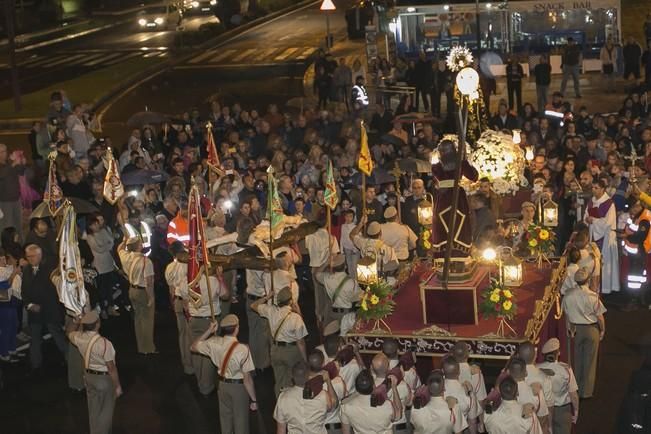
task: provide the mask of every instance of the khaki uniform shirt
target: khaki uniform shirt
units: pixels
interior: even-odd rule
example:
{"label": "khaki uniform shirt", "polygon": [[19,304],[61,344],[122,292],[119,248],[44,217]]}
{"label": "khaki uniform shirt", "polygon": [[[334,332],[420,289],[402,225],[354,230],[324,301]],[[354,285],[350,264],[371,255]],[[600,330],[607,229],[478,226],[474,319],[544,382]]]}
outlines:
{"label": "khaki uniform shirt", "polygon": [[122,249],[124,250],[119,250],[119,255],[123,270],[127,276],[130,284],[135,286],[146,287],[146,278],[149,277],[154,276],[154,270],[152,261],[140,252],[132,252]]}
{"label": "khaki uniform shirt", "polygon": [[362,257],[368,256],[375,257],[378,259],[381,257],[385,271],[392,271],[398,268],[398,259],[395,250],[379,239],[372,239],[364,237],[360,235],[356,235],[353,239],[353,243],[360,251]]}
{"label": "khaki uniform shirt", "polygon": [[274,340],[280,342],[287,342],[289,343],[298,341],[308,335],[305,324],[301,316],[295,312],[293,312],[289,306],[278,307],[278,306],[266,304],[261,304],[258,308],[258,313],[263,317],[268,319],[270,326],[271,335]]}
{"label": "khaki uniform shirt", "polygon": [[[183,299],[190,300],[188,304],[188,311],[191,316],[196,317],[209,317],[211,314],[211,309],[209,303],[209,298],[208,287],[205,275],[202,275],[199,281],[199,286],[201,293],[201,302],[196,304],[195,304],[190,296],[188,284],[181,286],[181,295]],[[222,290],[222,282],[214,276],[209,276],[211,294],[212,298],[213,308],[215,316],[221,315],[221,308],[219,295]]]}
{"label": "khaki uniform shirt", "polygon": [[548,407],[551,405],[553,406],[554,398],[553,400],[552,383],[551,378],[537,367],[532,364],[526,366],[527,374],[525,380],[527,384],[531,386],[535,383],[541,384],[545,401]]}
{"label": "khaki uniform shirt", "polygon": [[563,406],[569,404],[571,401],[569,393],[578,391],[578,386],[572,368],[566,364],[561,362],[544,362],[537,365],[540,369],[549,369],[555,372],[551,377],[552,389],[554,400],[554,406]]}
{"label": "khaki uniform shirt", "polygon": [[[316,280],[323,284],[328,296],[332,302],[332,308],[351,308],[353,304],[359,301],[362,292],[355,280],[351,278],[346,272],[336,272],[332,273],[328,272],[321,272],[316,275]],[[336,291],[342,281],[344,282],[338,294],[336,299],[332,300]]]}
{"label": "khaki uniform shirt", "polygon": [[351,361],[344,366],[341,366],[339,370],[339,376],[343,379],[346,384],[347,391],[348,395],[352,394],[355,390],[355,381],[362,369],[356,360],[352,359]]}
{"label": "khaki uniform shirt", "polygon": [[413,230],[406,225],[395,222],[390,222],[381,225],[381,240],[386,244],[395,250],[398,260],[403,261],[408,259],[409,255],[409,251],[415,249],[418,238],[413,231]]}
{"label": "khaki uniform shirt", "polygon": [[[402,415],[400,419],[393,423],[396,424],[406,423],[406,415],[405,408],[412,405],[412,393],[411,389],[407,383],[403,380],[396,387],[402,407]],[[382,384],[385,380],[385,378],[378,378],[373,374],[375,381],[375,385],[376,387]],[[393,392],[391,388],[387,388],[387,398],[392,401],[393,398]]]}
{"label": "khaki uniform shirt", "polygon": [[229,336],[220,337],[214,336],[209,339],[202,341],[197,344],[197,352],[204,355],[208,356],[216,367],[217,373],[221,375],[223,367],[224,360],[229,350],[234,343],[238,342],[233,351],[224,370],[223,377],[229,379],[243,379],[244,372],[250,372],[255,370],[250,351],[248,346],[237,341],[237,337]]}
{"label": "khaki uniform shirt", "polygon": [[[404,376],[403,381],[407,384],[412,391],[417,389],[422,384],[414,366],[410,369],[405,372],[403,368]],[[389,369],[392,369],[399,365],[399,360],[395,359],[389,359]]]}
{"label": "khaki uniform shirt", "polygon": [[[327,229],[321,227],[318,231],[305,237],[305,245],[310,257],[310,267],[322,267],[329,259],[330,254],[329,245],[329,241]],[[339,245],[335,237],[330,235],[332,238],[332,254],[336,254],[340,252]]]}
{"label": "khaki uniform shirt", "polygon": [[[465,362],[460,362],[459,364],[460,372],[459,379],[463,385],[466,380],[472,384],[474,392],[478,402],[483,401],[487,396],[486,386],[483,375],[481,371],[477,374],[473,374],[470,367],[469,363]],[[481,406],[479,406],[479,410],[481,411]]]}
{"label": "khaki uniform shirt", "polygon": [[[188,264],[178,261],[176,259],[166,267],[165,274],[165,278],[168,285],[173,290],[176,297],[183,297],[183,292],[187,292],[187,274]],[[184,288],[184,291],[181,289]]]}
{"label": "khaki uniform shirt", "polygon": [[427,405],[419,409],[413,409],[411,413],[411,423],[415,426],[414,434],[442,434],[459,433],[468,427],[465,417],[462,414],[459,405],[455,405],[451,410],[446,400],[442,397],[432,397]]}
{"label": "khaki uniform shirt", "polygon": [[392,401],[388,398],[381,406],[375,407],[371,406],[371,395],[362,395],[355,393],[345,400],[341,406],[341,422],[352,427],[356,434],[392,434],[392,420],[394,409]]}
{"label": "khaki uniform shirt", "polygon": [[535,412],[537,416],[542,417],[547,416],[549,413],[545,399],[544,394],[542,390],[535,396],[531,387],[526,380],[517,382],[518,388],[518,395],[517,402],[523,405],[528,404],[532,404]]}
{"label": "khaki uniform shirt", "polygon": [[[336,377],[330,380],[338,399],[339,405],[334,408],[329,412],[327,413],[325,423],[330,424],[341,423],[340,410],[340,406],[341,400],[345,398],[349,394],[346,385],[343,379],[339,376]],[[324,383],[324,390],[327,390],[327,384]]]}
{"label": "khaki uniform shirt", "polygon": [[452,397],[455,398],[462,414],[466,420],[466,424],[468,418],[473,419],[477,416],[477,409],[473,401],[476,401],[474,394],[468,395],[460,380],[450,379],[445,379],[445,387],[444,398]]}
{"label": "khaki uniform shirt", "polygon": [[[290,271],[282,270],[274,270],[273,273],[274,295],[274,303],[277,303],[277,296],[280,290],[285,287],[289,287],[292,295],[292,301],[298,304],[299,296],[299,287],[295,277]],[[271,293],[271,273],[265,272],[263,275],[265,295]]]}
{"label": "khaki uniform shirt", "polygon": [[[90,351],[88,369],[103,372],[108,372],[107,362],[115,361],[115,351],[111,342],[107,338],[101,337],[95,341]],[[85,332],[81,331],[74,331],[68,334],[71,343],[77,347],[83,358],[85,358],[86,352],[91,341],[98,333],[94,331]]]}
{"label": "khaki uniform shirt", "polygon": [[486,413],[484,416],[484,424],[489,434],[527,434],[540,433],[542,429],[535,414],[528,418],[524,418],[522,405],[515,401],[505,401],[503,400],[498,409],[494,410],[491,414]]}
{"label": "khaki uniform shirt", "polygon": [[247,285],[246,289],[246,293],[258,297],[262,297],[266,295],[264,278],[265,272],[261,270],[256,270],[246,269],[246,281]]}
{"label": "khaki uniform shirt", "polygon": [[326,434],[325,424],[328,402],[327,397],[327,393],[324,389],[317,396],[312,399],[303,399],[303,387],[293,386],[282,391],[279,396],[274,412],[274,419],[279,422],[287,424],[287,430],[288,434]]}
{"label": "khaki uniform shirt", "polygon": [[574,288],[568,291],[564,297],[562,303],[562,308],[566,315],[569,322],[573,324],[579,324],[586,325],[598,323],[598,316],[606,312],[606,309],[596,293],[590,290],[587,286],[583,286]]}

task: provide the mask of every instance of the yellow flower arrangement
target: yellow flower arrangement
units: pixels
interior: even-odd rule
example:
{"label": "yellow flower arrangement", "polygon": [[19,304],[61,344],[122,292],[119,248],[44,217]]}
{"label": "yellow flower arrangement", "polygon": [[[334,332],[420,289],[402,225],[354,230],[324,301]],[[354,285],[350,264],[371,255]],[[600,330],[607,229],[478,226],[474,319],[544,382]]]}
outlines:
{"label": "yellow flower arrangement", "polygon": [[499,294],[492,293],[490,297],[490,301],[496,303],[497,301],[498,303],[500,299]]}
{"label": "yellow flower arrangement", "polygon": [[535,248],[538,244],[537,240],[535,239],[530,239],[528,243],[530,247]]}
{"label": "yellow flower arrangement", "polygon": [[508,299],[511,299],[513,295],[510,290],[506,289],[503,292],[504,297]]}
{"label": "yellow flower arrangement", "polygon": [[489,286],[483,290],[481,303],[479,308],[484,318],[503,318],[509,320],[513,320],[517,313],[517,295],[516,291],[507,289],[495,278],[491,278]]}
{"label": "yellow flower arrangement", "polygon": [[361,303],[361,309],[365,311],[369,310],[368,309],[368,306],[366,300],[367,299],[363,299]]}
{"label": "yellow flower arrangement", "polygon": [[539,236],[541,240],[545,240],[549,239],[549,231],[545,230],[546,229],[541,229],[539,233]]}
{"label": "yellow flower arrangement", "polygon": [[497,288],[493,290],[492,293],[494,295],[498,296],[500,295],[500,291],[502,291],[498,288]]}
{"label": "yellow flower arrangement", "polygon": [[512,302],[510,300],[506,300],[503,304],[503,307],[505,311],[510,311],[512,307]]}
{"label": "yellow flower arrangement", "polygon": [[372,295],[370,299],[370,301],[372,305],[376,305],[379,301],[379,297],[376,295]]}

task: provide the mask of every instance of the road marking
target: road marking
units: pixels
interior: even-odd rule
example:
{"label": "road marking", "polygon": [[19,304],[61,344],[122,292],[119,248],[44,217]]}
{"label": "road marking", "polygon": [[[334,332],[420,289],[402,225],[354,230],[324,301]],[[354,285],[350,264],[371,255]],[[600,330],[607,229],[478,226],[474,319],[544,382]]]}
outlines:
{"label": "road marking", "polygon": [[306,59],[312,55],[316,50],[316,48],[312,47],[306,47],[296,58],[296,60],[302,60]]}
{"label": "road marking", "polygon": [[195,57],[188,62],[191,64],[195,64],[200,62],[214,55],[216,51],[210,50],[207,51],[200,55]]}
{"label": "road marking", "polygon": [[157,52],[150,52],[143,55],[143,58],[157,57],[165,53],[156,51]]}
{"label": "road marking", "polygon": [[238,62],[240,61],[249,55],[256,51],[256,48],[250,48],[243,51],[236,56],[231,59],[230,58],[231,62]]}
{"label": "road marking", "polygon": [[115,53],[107,56],[103,56],[95,60],[88,62],[84,63],[83,66],[94,66],[99,64],[103,62],[109,61],[117,58],[123,56],[123,53]]}
{"label": "road marking", "polygon": [[261,61],[269,56],[271,56],[279,50],[278,46],[273,48],[261,49],[260,48],[256,54],[256,56],[252,57],[251,61]]}
{"label": "road marking", "polygon": [[293,35],[288,35],[290,34],[286,35],[278,39],[278,41],[282,41],[293,37]]}
{"label": "road marking", "polygon": [[238,51],[239,50],[233,49],[229,49],[227,50],[221,51],[220,53],[213,57],[207,62],[209,63],[218,63],[222,60]]}
{"label": "road marking", "polygon": [[300,49],[301,48],[295,47],[290,47],[292,48],[287,48],[283,53],[279,55],[274,58],[275,61],[280,61],[285,59]]}
{"label": "road marking", "polygon": [[86,56],[85,54],[77,54],[79,55],[74,55],[72,56],[68,55],[64,55],[64,58],[47,64],[47,67],[50,67],[62,64],[68,63],[68,62],[72,64],[80,60]]}
{"label": "road marking", "polygon": [[38,66],[51,61],[54,59],[60,59],[61,54],[56,54],[58,55],[46,56],[38,57],[34,59],[30,59],[30,60],[19,65],[19,66],[28,67],[33,67]]}
{"label": "road marking", "polygon": [[[116,64],[133,57],[138,56],[142,54],[141,52],[132,52],[134,53],[129,53],[118,58],[105,63],[106,66],[108,66]],[[142,57],[147,57],[147,55],[146,55]],[[151,54],[155,54],[153,53],[148,53]]]}

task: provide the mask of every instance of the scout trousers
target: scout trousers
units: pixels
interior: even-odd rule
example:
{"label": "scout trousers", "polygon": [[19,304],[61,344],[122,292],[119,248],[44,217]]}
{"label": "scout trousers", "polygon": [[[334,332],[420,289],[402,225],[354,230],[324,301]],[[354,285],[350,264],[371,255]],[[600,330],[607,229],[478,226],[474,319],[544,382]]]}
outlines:
{"label": "scout trousers", "polygon": [[[210,394],[215,388],[216,372],[216,368],[209,357],[198,354],[192,354],[192,364],[197,381],[199,390],[201,394],[206,395]],[[196,340],[199,337],[210,327],[210,318],[191,317],[190,322],[190,333],[192,341]]]}
{"label": "scout trousers", "polygon": [[[83,390],[85,386],[84,381],[84,364],[83,357],[78,348],[68,341],[67,362],[67,371],[68,387],[77,391]],[[72,317],[66,315],[65,324],[66,322],[66,327],[73,321]]]}
{"label": "scout trousers", "polygon": [[270,355],[271,339],[271,334],[268,320],[262,317],[250,308],[254,301],[247,296],[246,309],[249,332],[249,345],[254,365],[258,369],[265,369],[271,365]]}
{"label": "scout trousers", "polygon": [[274,388],[276,397],[278,397],[282,389],[292,385],[292,377],[291,372],[295,364],[303,360],[297,345],[281,346],[273,344],[271,348],[271,359],[275,382]]}
{"label": "scout trousers", "polygon": [[192,342],[190,338],[190,333],[188,320],[185,315],[183,308],[183,301],[179,299],[175,299],[173,305],[175,314],[178,333],[178,340],[182,365],[185,374],[194,374],[192,363],[190,347]]}
{"label": "scout trousers", "polygon": [[582,398],[592,397],[594,389],[596,378],[597,359],[599,344],[599,329],[596,324],[586,325],[577,324],[576,327],[576,334],[574,340],[575,371],[579,395]]}
{"label": "scout trousers", "polygon": [[151,306],[147,305],[148,301],[148,297],[145,289],[131,287],[129,290],[129,297],[133,307],[134,313],[134,325],[138,352],[144,354],[154,353],[156,349],[153,336],[154,332],[154,322],[155,306],[153,302]]}
{"label": "scout trousers", "polygon": [[249,434],[249,396],[243,384],[239,383],[227,383],[220,380],[218,388],[219,409],[221,434]]}
{"label": "scout trousers", "polygon": [[110,434],[111,432],[113,415],[115,403],[115,392],[112,380],[109,375],[101,375],[86,373],[85,378],[90,430],[90,434]]}
{"label": "scout trousers", "polygon": [[553,406],[553,427],[552,434],[571,434],[572,428],[572,404],[567,404],[563,406]]}

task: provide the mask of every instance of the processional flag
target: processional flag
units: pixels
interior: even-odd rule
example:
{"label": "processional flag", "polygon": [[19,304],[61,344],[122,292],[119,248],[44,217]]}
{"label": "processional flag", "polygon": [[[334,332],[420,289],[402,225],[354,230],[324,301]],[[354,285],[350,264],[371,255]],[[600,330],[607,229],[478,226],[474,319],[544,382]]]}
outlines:
{"label": "processional flag", "polygon": [[49,161],[48,179],[45,188],[43,199],[47,205],[51,215],[54,217],[61,209],[64,203],[63,193],[60,187],[59,187],[56,175],[56,166],[55,162],[56,156],[56,152],[51,152],[48,157]]}
{"label": "processional flag", "polygon": [[116,161],[110,148],[108,148],[105,155],[107,162],[107,172],[105,176],[103,188],[103,196],[112,206],[125,194],[124,186],[121,180],[120,175]]}
{"label": "processional flag", "polygon": [[219,158],[219,156],[217,152],[213,134],[212,131],[212,124],[208,123],[206,127],[207,158],[207,163],[209,168],[214,171],[221,174],[222,172],[221,164]]}
{"label": "processional flag", "polygon": [[199,190],[194,184],[189,192],[188,205],[189,233],[190,238],[188,247],[189,255],[188,269],[187,274],[189,293],[195,300],[199,299],[201,292],[199,284],[203,271],[202,267],[208,266],[207,261],[208,256],[205,242],[204,227],[202,217]]}
{"label": "processional flag", "polygon": [[368,142],[368,138],[366,130],[363,122],[361,126],[360,143],[360,153],[359,157],[358,166],[360,171],[367,176],[370,176],[373,170],[373,163],[369,148]]}
{"label": "processional flag", "polygon": [[335,209],[339,200],[338,196],[337,187],[335,182],[333,170],[332,161],[329,161],[326,176],[326,184],[324,194],[324,201],[331,211]]}
{"label": "processional flag", "polygon": [[72,312],[75,316],[79,316],[83,314],[83,309],[88,301],[88,296],[84,286],[83,271],[78,244],[77,233],[76,214],[70,202],[65,201],[63,208],[63,217],[58,239],[59,243],[59,267],[61,278],[61,287],[59,293],[59,299],[66,309]]}

